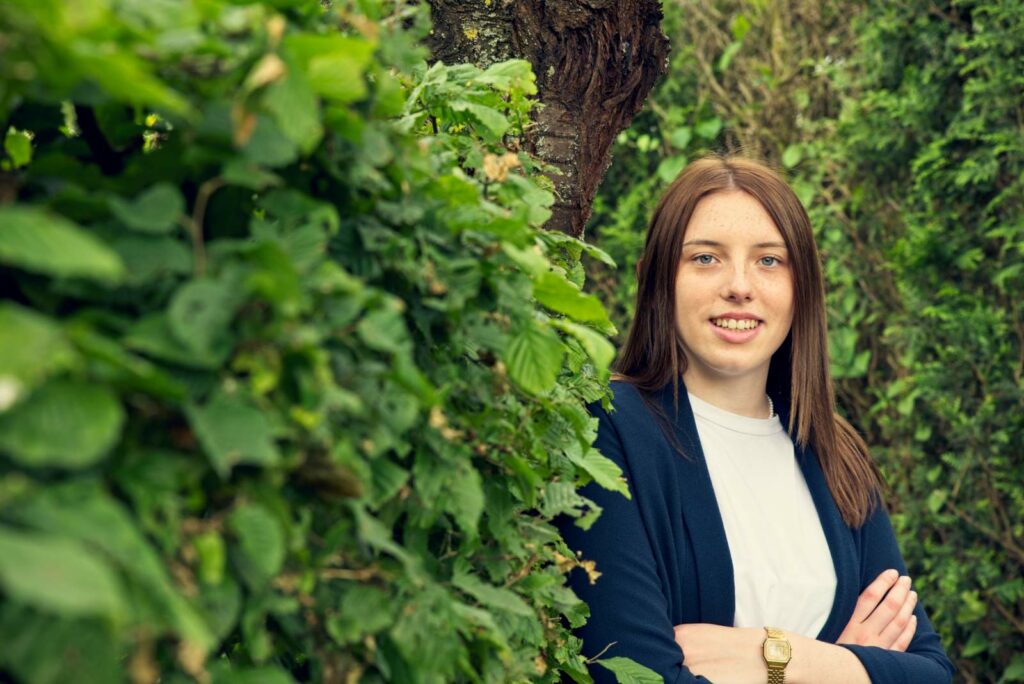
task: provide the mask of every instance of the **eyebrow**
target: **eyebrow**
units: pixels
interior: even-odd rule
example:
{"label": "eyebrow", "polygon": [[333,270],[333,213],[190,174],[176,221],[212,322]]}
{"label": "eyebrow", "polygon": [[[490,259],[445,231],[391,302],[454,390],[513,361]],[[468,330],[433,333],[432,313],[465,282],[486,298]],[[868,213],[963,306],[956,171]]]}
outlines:
{"label": "eyebrow", "polygon": [[[710,240],[692,240],[684,243],[683,247],[694,245],[703,246],[720,247],[724,246],[722,243]],[[785,242],[773,241],[771,242],[762,242],[754,245],[755,248],[779,248],[786,249]]]}

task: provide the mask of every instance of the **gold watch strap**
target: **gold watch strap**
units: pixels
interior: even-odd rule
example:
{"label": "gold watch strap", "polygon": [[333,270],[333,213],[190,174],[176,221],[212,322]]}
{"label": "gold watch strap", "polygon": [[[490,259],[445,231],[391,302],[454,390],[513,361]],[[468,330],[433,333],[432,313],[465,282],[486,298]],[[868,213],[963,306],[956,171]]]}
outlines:
{"label": "gold watch strap", "polygon": [[[767,669],[768,676],[767,680],[767,684],[785,684],[785,665],[781,666],[768,664]],[[781,629],[764,626],[768,638],[786,640],[785,632]]]}

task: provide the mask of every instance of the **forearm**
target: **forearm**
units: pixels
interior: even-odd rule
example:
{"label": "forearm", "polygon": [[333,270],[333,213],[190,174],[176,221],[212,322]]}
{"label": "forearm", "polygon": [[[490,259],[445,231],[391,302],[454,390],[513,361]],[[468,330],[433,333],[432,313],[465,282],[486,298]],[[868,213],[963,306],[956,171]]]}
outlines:
{"label": "forearm", "polygon": [[857,656],[847,649],[837,645],[809,638],[805,636],[786,632],[792,647],[792,658],[786,669],[785,681],[789,684],[817,684],[826,681],[832,684],[871,684],[870,677]]}
{"label": "forearm", "polygon": [[[736,628],[705,624],[689,624],[676,626],[676,640],[683,652],[685,666],[695,675],[703,676],[713,682],[734,682],[746,684],[762,684],[767,681],[767,668],[762,655],[762,645],[765,638],[765,630],[757,628]],[[871,680],[857,656],[841,646],[815,640],[792,632],[784,631],[791,644],[792,657],[785,670],[785,681],[789,684],[819,684],[824,681],[833,684],[871,684]]]}

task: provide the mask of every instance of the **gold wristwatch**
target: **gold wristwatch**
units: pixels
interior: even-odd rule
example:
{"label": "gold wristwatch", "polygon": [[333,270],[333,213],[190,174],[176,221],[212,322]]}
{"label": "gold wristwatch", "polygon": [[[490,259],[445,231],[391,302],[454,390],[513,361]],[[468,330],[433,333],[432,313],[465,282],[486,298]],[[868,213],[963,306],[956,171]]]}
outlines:
{"label": "gold wristwatch", "polygon": [[791,646],[782,629],[765,626],[767,635],[763,643],[763,658],[766,662],[768,675],[767,684],[784,684],[785,676],[785,667],[791,659]]}

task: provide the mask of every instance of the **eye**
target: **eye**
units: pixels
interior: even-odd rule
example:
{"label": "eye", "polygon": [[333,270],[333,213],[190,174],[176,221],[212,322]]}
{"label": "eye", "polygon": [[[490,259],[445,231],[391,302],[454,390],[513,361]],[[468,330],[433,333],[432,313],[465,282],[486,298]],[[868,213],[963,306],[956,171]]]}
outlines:
{"label": "eye", "polygon": [[780,258],[773,256],[764,256],[759,259],[760,264],[767,267],[771,267],[778,266],[781,262]]}
{"label": "eye", "polygon": [[713,255],[707,254],[697,254],[693,259],[696,263],[703,265],[709,265],[713,263],[714,259]]}

